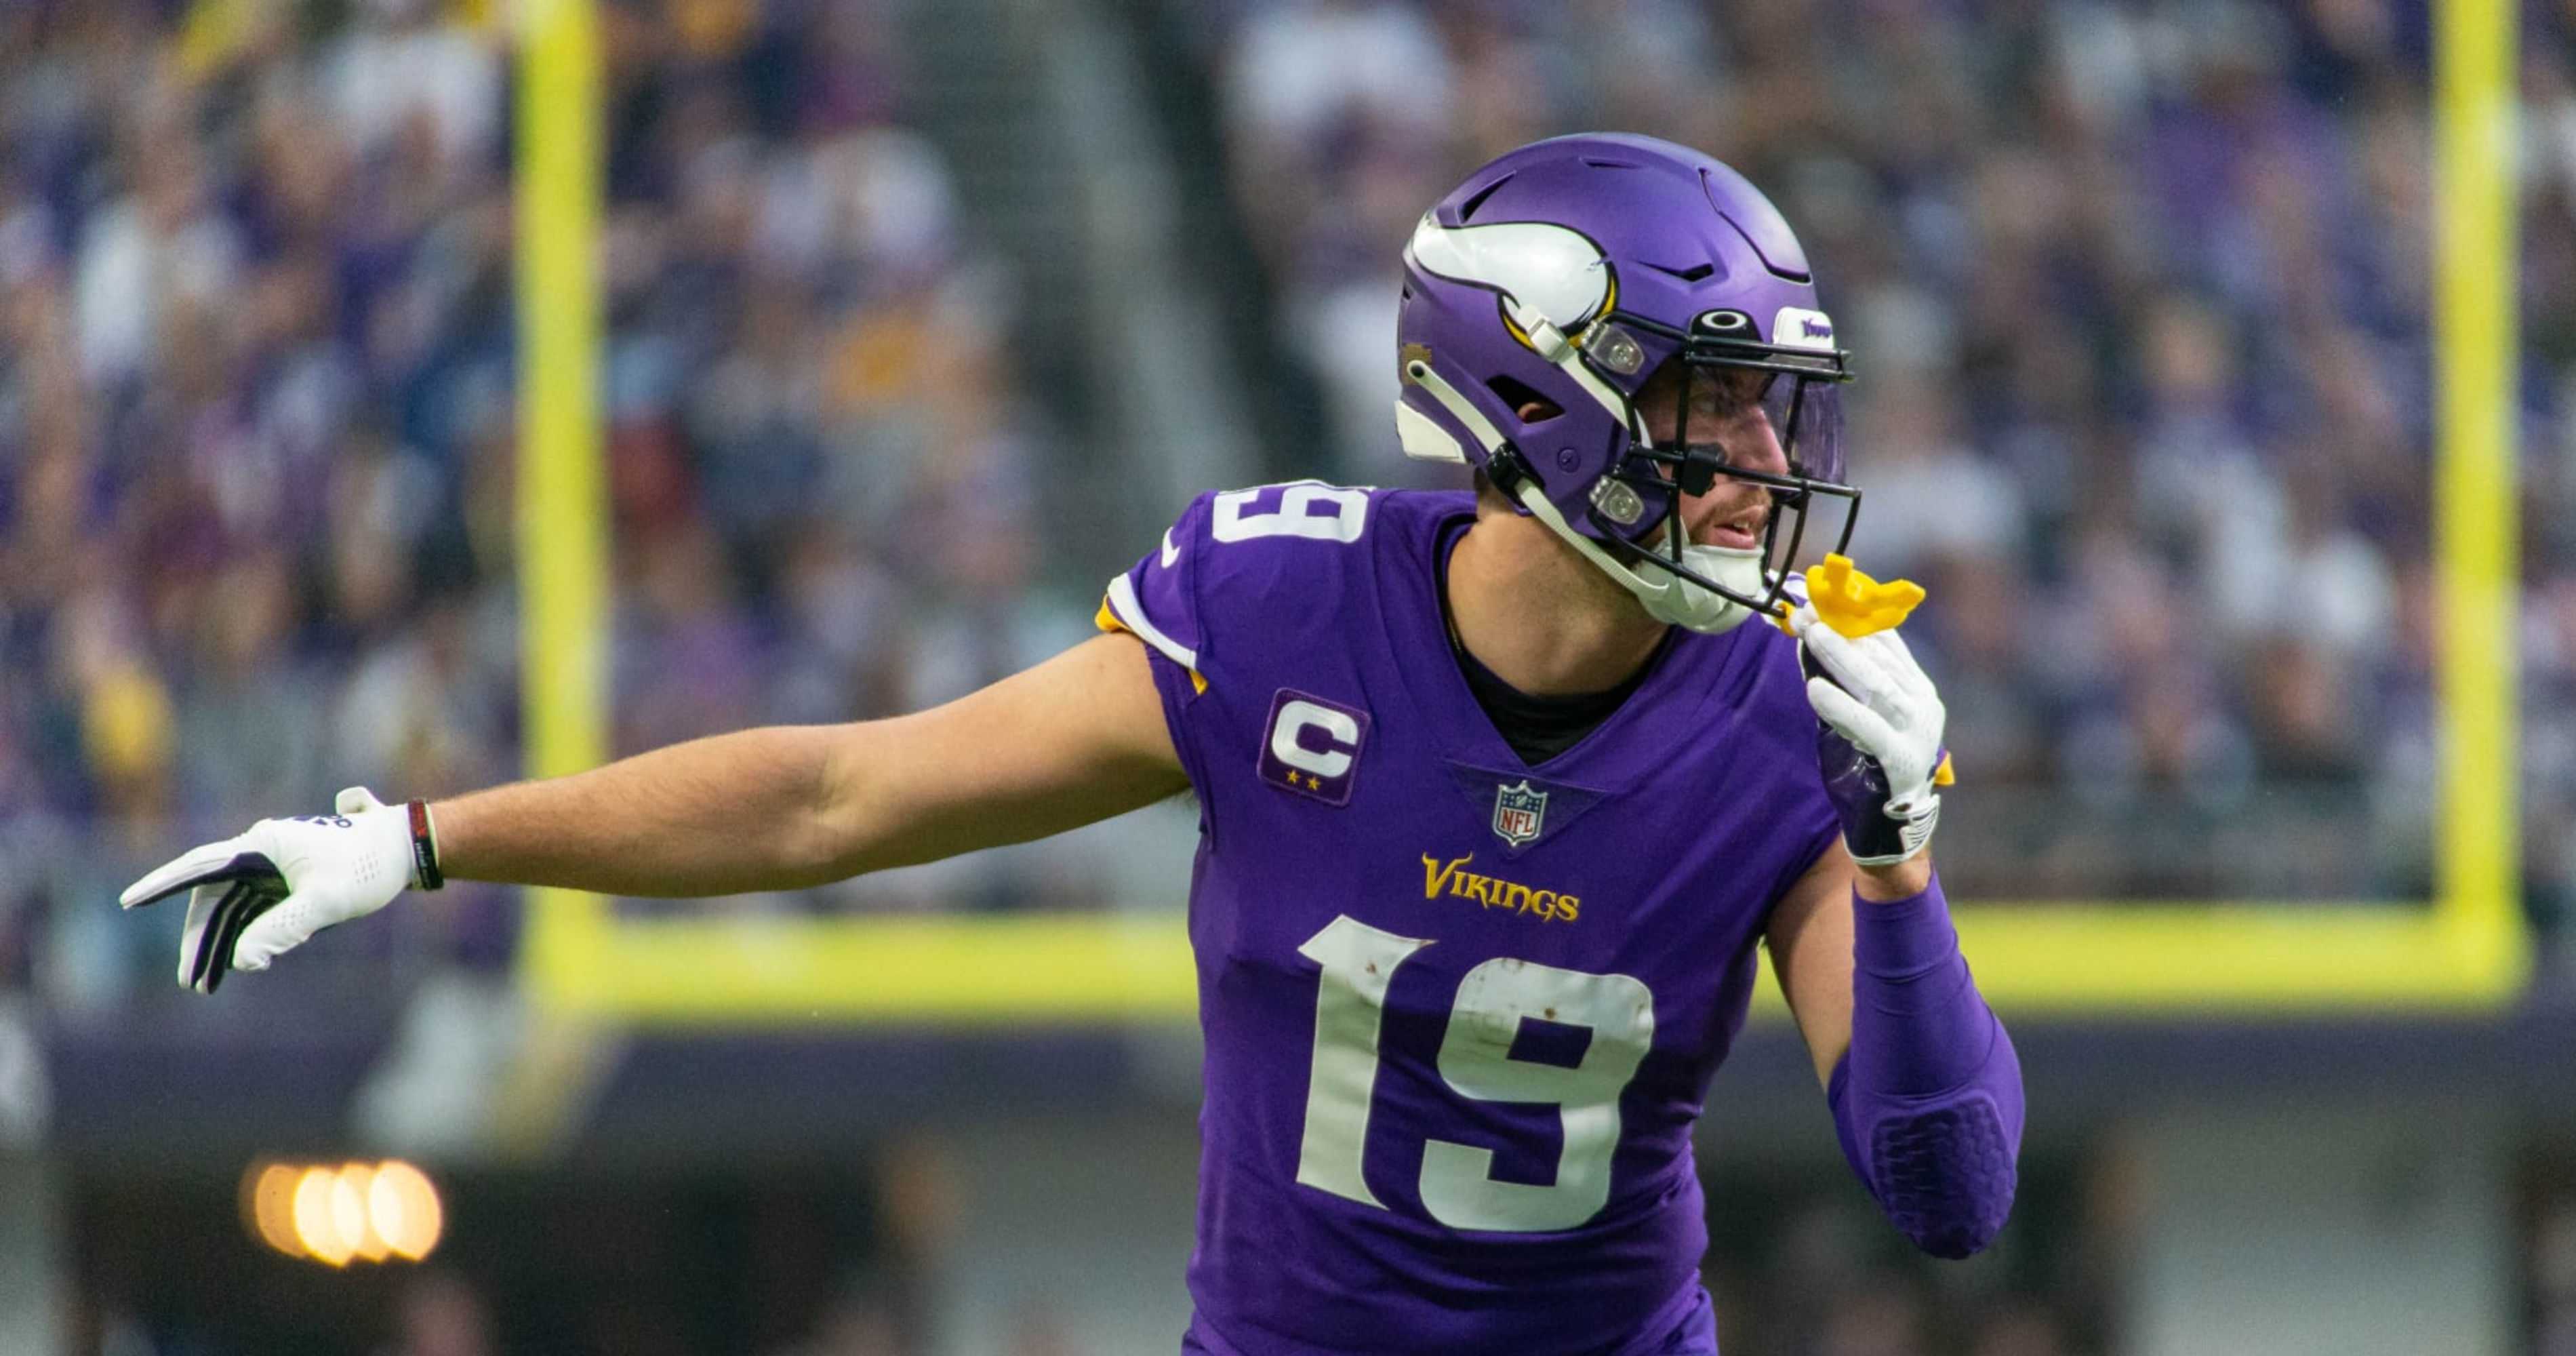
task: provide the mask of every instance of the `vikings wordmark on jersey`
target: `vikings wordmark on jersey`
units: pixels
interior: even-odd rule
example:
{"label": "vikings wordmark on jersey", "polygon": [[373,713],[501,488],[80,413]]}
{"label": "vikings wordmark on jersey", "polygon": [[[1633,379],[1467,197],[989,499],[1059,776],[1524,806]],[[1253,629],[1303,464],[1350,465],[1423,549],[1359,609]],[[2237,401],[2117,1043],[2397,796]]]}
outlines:
{"label": "vikings wordmark on jersey", "polygon": [[1698,1312],[1705,1225],[1690,1139],[1708,1084],[1743,1021],[1768,908],[1832,841],[1837,823],[1816,779],[1810,713],[1790,638],[1770,626],[1671,637],[1620,709],[1568,751],[1525,765],[1477,704],[1450,650],[1438,593],[1442,560],[1476,513],[1471,494],[1347,489],[1304,482],[1204,497],[1110,590],[1103,620],[1148,644],[1166,717],[1203,814],[1190,911],[1205,1036],[1202,1176],[1191,1341],[1216,1356],[1632,1352]]}
{"label": "vikings wordmark on jersey", "polygon": [[1502,909],[1547,920],[1573,922],[1579,915],[1581,900],[1576,895],[1508,880],[1467,870],[1476,861],[1473,854],[1445,861],[1424,853],[1421,860],[1425,870],[1425,900],[1447,897],[1473,902],[1487,909]]}

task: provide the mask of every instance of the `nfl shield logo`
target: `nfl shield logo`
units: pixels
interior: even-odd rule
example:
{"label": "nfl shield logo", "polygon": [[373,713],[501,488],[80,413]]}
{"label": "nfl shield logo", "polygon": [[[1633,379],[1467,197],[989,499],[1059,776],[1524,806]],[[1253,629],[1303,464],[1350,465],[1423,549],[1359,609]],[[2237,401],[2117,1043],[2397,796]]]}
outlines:
{"label": "nfl shield logo", "polygon": [[1514,785],[1498,787],[1492,828],[1508,845],[1516,847],[1537,839],[1541,832],[1549,793],[1533,789],[1527,780]]}

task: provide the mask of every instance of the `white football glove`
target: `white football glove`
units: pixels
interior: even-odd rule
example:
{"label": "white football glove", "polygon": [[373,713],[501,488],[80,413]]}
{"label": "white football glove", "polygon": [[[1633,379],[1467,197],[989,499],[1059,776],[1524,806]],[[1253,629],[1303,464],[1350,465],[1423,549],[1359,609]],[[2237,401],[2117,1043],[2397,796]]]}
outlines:
{"label": "white football glove", "polygon": [[1934,790],[1936,778],[1946,782],[1943,739],[1946,711],[1934,687],[1894,628],[1853,639],[1821,621],[1812,603],[1801,602],[1788,619],[1808,662],[1807,696],[1821,721],[1819,759],[1828,792],[1844,822],[1846,843],[1860,866],[1886,866],[1907,860],[1924,849],[1937,823],[1940,799]]}
{"label": "white football glove", "polygon": [[340,792],[335,814],[261,820],[236,837],[198,847],[151,872],[121,893],[120,904],[129,910],[189,890],[178,971],[179,984],[212,994],[230,967],[257,972],[319,930],[379,910],[405,888],[420,883],[413,833],[405,807],[388,807],[362,786]]}

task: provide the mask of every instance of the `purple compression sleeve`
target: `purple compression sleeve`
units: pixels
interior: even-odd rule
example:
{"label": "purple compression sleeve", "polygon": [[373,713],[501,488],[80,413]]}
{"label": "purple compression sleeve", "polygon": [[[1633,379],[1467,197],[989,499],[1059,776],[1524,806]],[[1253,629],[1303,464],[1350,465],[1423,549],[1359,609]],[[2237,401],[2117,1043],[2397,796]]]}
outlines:
{"label": "purple compression sleeve", "polygon": [[1827,1092],[1846,1157],[1893,1223],[1920,1248],[1943,1257],[1965,1257],[1988,1245],[2003,1226],[2015,1193],[2017,1155],[2023,1129],[2024,1099],[2018,1058],[2000,1022],[1984,1002],[1965,964],[1937,878],[1921,895],[1881,904],[1855,898],[1855,1002],[1850,1053],[1834,1069]]}

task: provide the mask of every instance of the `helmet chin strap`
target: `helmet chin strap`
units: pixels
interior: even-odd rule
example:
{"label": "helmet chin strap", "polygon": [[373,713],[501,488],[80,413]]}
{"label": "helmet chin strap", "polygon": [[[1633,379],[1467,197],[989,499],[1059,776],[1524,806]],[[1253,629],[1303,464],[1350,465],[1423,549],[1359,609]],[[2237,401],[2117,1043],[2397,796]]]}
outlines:
{"label": "helmet chin strap", "polygon": [[[1677,573],[1650,580],[1637,573],[1567,522],[1537,484],[1526,481],[1516,488],[1516,497],[1531,514],[1639,599],[1647,612],[1657,620],[1709,635],[1729,632],[1752,614],[1747,606]],[[1726,548],[1693,544],[1684,548],[1683,566],[1742,593],[1758,593],[1765,587],[1762,550],[1755,548]]]}
{"label": "helmet chin strap", "polygon": [[[1650,581],[1625,565],[1587,535],[1571,527],[1535,484],[1523,483],[1516,495],[1531,513],[1637,597],[1654,619],[1706,634],[1723,634],[1741,623],[1752,611],[1745,605],[1680,574],[1670,572]],[[1583,362],[1580,349],[1544,316],[1507,295],[1503,303],[1542,356],[1562,370],[1628,430],[1631,438],[1642,446],[1649,438],[1635,404],[1606,383]],[[1690,544],[1683,547],[1681,565],[1740,594],[1758,594],[1765,589],[1762,551]]]}
{"label": "helmet chin strap", "polygon": [[[1523,481],[1512,493],[1533,516],[1636,596],[1654,619],[1706,634],[1723,634],[1741,623],[1752,611],[1743,604],[1676,573],[1652,580],[1639,575],[1565,520],[1535,481]],[[1767,587],[1759,548],[1724,548],[1694,544],[1684,547],[1682,565],[1741,594],[1759,594]],[[1500,430],[1426,363],[1417,359],[1407,364],[1406,375],[1429,394],[1479,440],[1489,456],[1508,444]],[[1635,416],[1592,378],[1585,387],[1634,426]],[[1540,322],[1545,336],[1570,360],[1573,350],[1552,327]],[[1416,426],[1399,419],[1400,428],[1411,433]],[[1589,378],[1577,362],[1567,369]]]}

